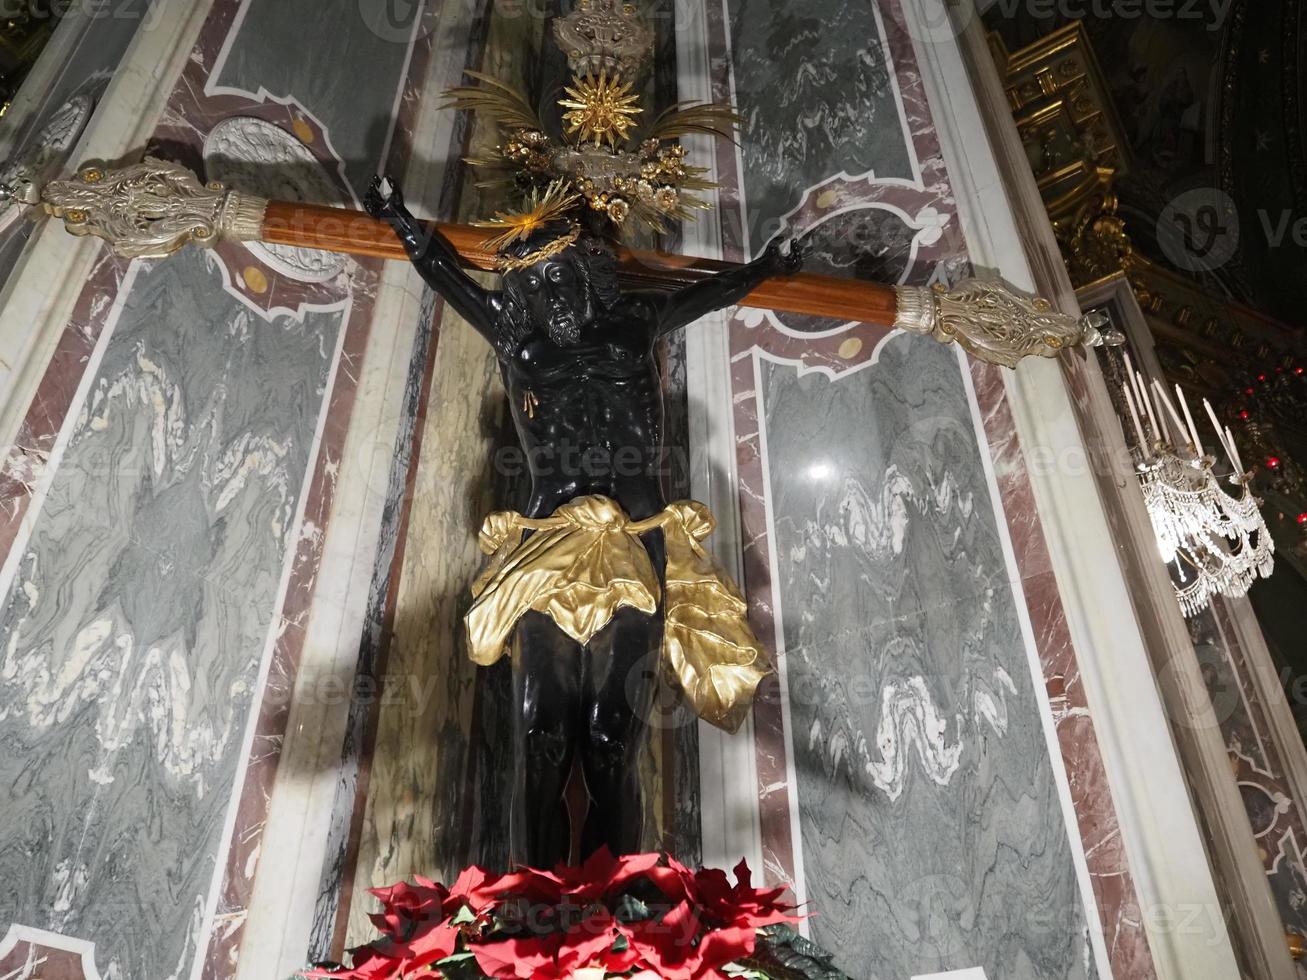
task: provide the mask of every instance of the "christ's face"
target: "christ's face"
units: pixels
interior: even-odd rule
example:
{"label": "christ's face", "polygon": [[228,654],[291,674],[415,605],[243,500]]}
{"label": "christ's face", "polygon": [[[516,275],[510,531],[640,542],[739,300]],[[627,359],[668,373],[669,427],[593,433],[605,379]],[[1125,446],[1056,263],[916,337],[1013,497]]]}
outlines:
{"label": "christ's face", "polygon": [[594,315],[594,308],[589,288],[571,255],[565,252],[558,257],[540,262],[516,274],[518,287],[533,322],[544,326],[551,339],[561,346],[571,346],[579,341],[582,328],[590,323]]}

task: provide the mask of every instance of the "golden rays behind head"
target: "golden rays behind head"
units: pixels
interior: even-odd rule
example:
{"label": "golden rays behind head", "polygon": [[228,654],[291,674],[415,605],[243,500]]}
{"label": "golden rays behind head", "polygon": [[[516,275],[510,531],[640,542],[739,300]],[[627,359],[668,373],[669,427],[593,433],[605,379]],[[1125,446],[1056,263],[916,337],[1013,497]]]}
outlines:
{"label": "golden rays behind head", "polygon": [[522,209],[515,211],[499,211],[490,219],[472,222],[474,226],[498,232],[485,240],[484,245],[487,249],[501,250],[518,241],[524,241],[534,232],[554,221],[565,219],[570,211],[580,200],[579,196],[569,190],[566,181],[559,179],[550,183],[544,192],[532,191]]}

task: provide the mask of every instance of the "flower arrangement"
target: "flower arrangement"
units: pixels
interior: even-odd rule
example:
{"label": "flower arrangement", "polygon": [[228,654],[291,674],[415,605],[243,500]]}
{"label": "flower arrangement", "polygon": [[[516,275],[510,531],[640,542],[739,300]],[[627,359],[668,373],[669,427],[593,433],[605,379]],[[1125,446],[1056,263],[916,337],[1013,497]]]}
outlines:
{"label": "flower arrangement", "polygon": [[602,980],[611,976],[639,980],[792,980],[848,980],[830,965],[830,956],[794,932],[795,907],[782,901],[785,888],[755,889],[745,862],[736,866],[734,885],[721,869],[690,870],[672,858],[655,853],[613,857],[605,848],[579,866],[559,866],[552,871],[524,868],[499,876],[475,867],[464,870],[450,887],[421,877],[374,891],[384,909],[371,917],[382,937],[352,951],[352,966],[305,970],[300,976],[346,980],[403,980],[438,976],[456,980]]}

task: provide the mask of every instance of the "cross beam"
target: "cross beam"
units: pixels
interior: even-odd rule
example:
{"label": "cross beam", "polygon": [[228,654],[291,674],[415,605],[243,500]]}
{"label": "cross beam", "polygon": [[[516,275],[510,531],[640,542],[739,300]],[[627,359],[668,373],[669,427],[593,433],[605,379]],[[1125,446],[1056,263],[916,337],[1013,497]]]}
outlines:
{"label": "cross beam", "polygon": [[[53,181],[41,189],[28,184],[12,190],[15,196],[63,222],[70,233],[106,239],[115,253],[128,258],[160,258],[190,243],[210,247],[224,241],[256,241],[390,259],[408,258],[389,226],[360,211],[303,203],[265,200],[216,183],[205,184],[180,164],[146,157],[142,162],[115,169],[87,166],[71,179]],[[1052,357],[1071,347],[1103,343],[1096,321],[1055,311],[1044,299],[1018,296],[996,281],[967,280],[951,288],[889,285],[803,273],[769,280],[750,293],[740,305],[893,327],[957,343],[976,358],[1012,368],[1027,356]],[[623,249],[619,257],[619,276],[625,286],[676,289],[736,266],[715,260]],[[468,268],[492,270],[495,256],[481,245],[484,232],[468,225],[432,223],[455,246]]]}
{"label": "cross beam", "polygon": [[[259,238],[265,242],[406,261],[407,255],[390,227],[363,212],[325,206],[273,201],[267,205]],[[876,283],[804,273],[766,281],[741,302],[743,306],[893,326],[897,315],[897,295],[894,287]],[[666,253],[619,249],[619,279],[628,287],[674,289],[738,266],[733,263]],[[492,271],[495,255],[481,246],[487,231],[469,225],[433,222],[431,226],[454,245],[469,268]]]}

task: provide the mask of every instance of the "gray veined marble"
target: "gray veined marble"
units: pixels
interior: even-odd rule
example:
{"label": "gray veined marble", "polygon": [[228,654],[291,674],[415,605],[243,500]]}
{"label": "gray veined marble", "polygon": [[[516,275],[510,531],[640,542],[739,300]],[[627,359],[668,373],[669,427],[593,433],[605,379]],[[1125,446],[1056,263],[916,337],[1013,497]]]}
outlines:
{"label": "gray veined marble", "polygon": [[325,126],[335,150],[345,162],[346,175],[359,198],[378,166],[392,123],[389,111],[403,78],[416,17],[425,5],[423,0],[251,0],[216,84],[296,100]]}
{"label": "gray veined marble", "polygon": [[787,0],[729,0],[735,94],[742,123],[743,184],[750,217],[749,240],[755,250],[775,232],[775,221],[799,204],[805,191],[836,173],[859,175],[873,169],[878,177],[913,177],[892,79],[893,66],[887,63],[873,0],[813,0],[799,5]]}
{"label": "gray veined marble", "polygon": [[778,601],[783,623],[805,877],[814,939],[833,949],[854,977],[899,980],[920,974],[982,966],[994,980],[1076,980],[1096,976],[1077,879],[991,500],[955,353],[926,339],[900,336],[889,341],[877,364],[839,380],[764,361],[761,384],[775,532]]}
{"label": "gray veined marble", "polygon": [[0,923],[18,922],[95,942],[101,976],[130,980],[155,980],[189,973],[262,660],[273,623],[283,569],[342,322],[338,310],[264,320],[220,288],[220,271],[206,253],[188,251],[138,272],[0,613],[0,893]]}

